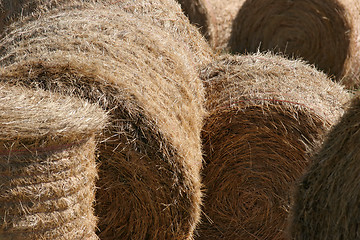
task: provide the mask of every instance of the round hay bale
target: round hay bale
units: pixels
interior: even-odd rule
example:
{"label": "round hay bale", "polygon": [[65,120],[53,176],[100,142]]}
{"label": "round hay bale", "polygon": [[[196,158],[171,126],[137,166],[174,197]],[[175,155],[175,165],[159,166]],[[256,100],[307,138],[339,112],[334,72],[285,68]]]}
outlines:
{"label": "round hay bale", "polygon": [[284,239],[283,232],[289,208],[290,191],[296,179],[301,176],[304,168],[308,165],[311,152],[322,140],[323,135],[343,112],[342,105],[349,97],[342,87],[328,79],[326,75],[299,61],[293,61],[269,54],[254,54],[256,55],[234,56],[226,55],[203,69],[200,73],[206,88],[206,107],[209,112],[203,130],[203,147],[205,163],[203,174],[203,183],[205,187],[204,210],[205,217],[199,231],[200,239]]}
{"label": "round hay bale", "polygon": [[299,57],[314,65],[321,70],[325,72],[338,81],[343,83],[346,87],[351,88],[357,87],[360,81],[359,60],[360,55],[359,50],[359,40],[360,14],[359,1],[355,0],[296,0],[292,1],[284,0],[246,0],[241,7],[234,21],[231,39],[230,37],[229,46],[232,52],[239,53],[248,53],[260,51],[268,51],[281,52],[291,57]]}
{"label": "round hay bale", "polygon": [[58,95],[43,91],[32,91],[28,89],[0,85],[0,232],[0,239],[79,239],[98,239],[95,233],[97,219],[94,215],[95,183],[97,172],[95,161],[95,142],[94,135],[104,127],[106,120],[106,114],[98,107],[77,99]]}
{"label": "round hay bale", "polygon": [[294,196],[294,202],[291,213],[290,227],[291,239],[358,239],[360,235],[358,215],[359,217],[359,207],[360,197],[358,189],[360,171],[359,167],[360,153],[360,133],[359,129],[360,109],[360,95],[358,94],[353,99],[350,106],[340,121],[329,133],[325,142],[313,158],[313,163],[309,168],[300,181]]}
{"label": "round hay bale", "polygon": [[92,103],[97,103],[111,115],[109,126],[105,130],[106,141],[99,143],[99,181],[97,181],[97,198],[96,213],[99,217],[99,238],[104,239],[191,239],[200,215],[201,194],[200,171],[202,160],[200,134],[204,112],[203,106],[204,92],[202,83],[195,68],[197,65],[187,44],[175,37],[173,33],[145,18],[138,17],[139,13],[126,12],[116,4],[109,5],[99,4],[84,5],[82,9],[66,10],[44,14],[38,19],[21,24],[17,30],[10,33],[0,42],[2,53],[0,57],[0,81],[58,92],[68,95],[76,95]]}
{"label": "round hay bale", "polygon": [[177,0],[181,5],[183,11],[193,25],[197,26],[202,34],[206,37],[206,39],[212,41],[214,32],[212,32],[212,28],[214,25],[215,15],[214,15],[211,7],[210,6],[209,1],[203,0]]}
{"label": "round hay bale", "polygon": [[[181,7],[176,0],[143,0],[139,1],[118,1],[113,5],[116,5],[121,9],[132,14],[137,17],[142,19],[145,21],[149,21],[166,31],[172,34],[173,37],[181,42],[184,42],[188,50],[187,52],[192,54],[192,57],[195,61],[196,65],[200,66],[202,65],[209,64],[213,58],[213,53],[209,45],[205,40],[196,27],[190,24],[189,20],[182,11]],[[199,11],[203,11],[201,8]]]}
{"label": "round hay bale", "polygon": [[200,28],[201,33],[206,37],[212,47],[217,51],[223,51],[227,50],[229,40],[231,35],[232,27],[233,22],[238,12],[244,1],[245,0],[177,0],[181,5],[183,10],[190,20],[190,22],[196,25]]}
{"label": "round hay bale", "polygon": [[106,4],[112,7],[117,7],[138,17],[151,22],[165,30],[172,33],[173,37],[185,43],[189,49],[188,53],[192,53],[196,63],[200,65],[207,64],[212,60],[213,54],[208,44],[195,27],[191,25],[186,17],[182,12],[180,5],[174,0],[160,0],[124,1],[102,0],[11,0],[0,0],[0,25],[0,33],[3,33],[5,27],[15,22],[20,22],[9,27],[9,31],[14,31],[22,25],[22,21],[27,21],[35,19],[50,11],[54,14],[67,10],[76,8],[80,9],[87,5]]}
{"label": "round hay bale", "polygon": [[35,16],[40,13],[56,7],[63,6],[71,2],[81,2],[78,0],[0,0],[0,34],[2,34],[9,25],[23,18],[31,16]]}
{"label": "round hay bale", "polygon": [[231,35],[232,27],[235,17],[238,12],[244,1],[245,0],[209,0],[208,6],[211,8],[211,13],[212,11],[215,18],[213,22],[214,26],[209,29],[213,32],[212,35],[213,37],[210,42],[213,48],[217,50],[224,51],[224,50],[228,51],[228,43]]}

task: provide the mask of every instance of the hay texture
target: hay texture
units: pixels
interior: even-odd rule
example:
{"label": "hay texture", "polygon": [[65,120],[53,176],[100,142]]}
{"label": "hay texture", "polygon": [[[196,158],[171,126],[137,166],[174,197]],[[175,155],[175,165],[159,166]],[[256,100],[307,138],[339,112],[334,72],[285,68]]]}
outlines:
{"label": "hay texture", "polygon": [[229,46],[232,52],[240,53],[262,51],[284,52],[287,56],[301,58],[312,64],[349,88],[355,88],[359,86],[360,78],[359,63],[360,55],[359,51],[360,3],[356,0],[296,0],[292,1],[284,0],[247,0],[242,5],[234,21],[231,38],[229,44]]}
{"label": "hay texture", "polygon": [[229,40],[230,38],[234,20],[238,12],[244,1],[245,0],[208,0],[208,7],[212,10],[208,10],[214,14],[213,26],[209,30],[213,36],[210,41],[213,48],[219,51],[227,51]]}
{"label": "hay texture", "polygon": [[[151,0],[131,1],[118,1],[113,4],[125,11],[130,13],[136,17],[146,21],[148,21],[158,26],[172,35],[175,39],[186,44],[184,44],[188,49],[187,53],[191,53],[191,56],[194,60],[197,67],[211,62],[213,58],[213,53],[209,45],[205,40],[196,27],[192,25],[182,11],[181,7],[176,0]],[[197,11],[206,11],[202,8]]]}
{"label": "hay texture", "polygon": [[209,40],[213,39],[213,34],[214,34],[211,30],[215,24],[213,21],[215,16],[213,12],[211,7],[209,5],[209,1],[203,0],[178,0],[178,1],[181,5],[181,7],[185,14],[189,19],[192,24],[198,27],[201,33]]}
{"label": "hay texture", "polygon": [[331,131],[321,149],[313,158],[313,163],[309,169],[302,178],[297,188],[292,209],[290,231],[292,239],[358,239],[360,235],[359,222],[359,207],[360,197],[358,189],[359,180],[360,140],[359,122],[360,116],[360,96],[359,94],[353,98],[351,105],[338,124]]}
{"label": "hay texture", "polygon": [[7,31],[14,31],[20,24],[9,25],[14,22],[21,21],[27,21],[38,18],[50,11],[59,13],[71,9],[81,9],[89,5],[96,6],[96,4],[105,4],[113,8],[117,7],[137,17],[150,22],[158,26],[172,34],[174,38],[185,43],[189,50],[188,52],[194,54],[192,56],[197,64],[207,64],[212,60],[213,54],[208,43],[203,38],[196,27],[192,26],[189,22],[188,18],[183,14],[180,5],[174,0],[146,0],[136,1],[124,0],[120,1],[106,0],[0,0],[0,32],[1,33],[5,30],[6,26],[10,25]]}
{"label": "hay texture", "polygon": [[[32,16],[36,16],[48,10],[57,6],[65,6],[69,3],[73,2],[73,3],[77,0],[0,0],[0,34],[3,34],[7,27],[13,23],[21,19]],[[80,3],[80,1],[77,2]]]}
{"label": "hay texture", "polygon": [[122,3],[109,5],[99,3],[88,5],[84,4],[82,9],[54,10],[36,20],[25,22],[0,41],[2,47],[0,81],[82,97],[92,103],[97,103],[111,115],[111,123],[105,130],[106,141],[99,144],[99,175],[96,212],[99,218],[99,238],[104,239],[192,239],[192,234],[199,220],[201,199],[200,169],[202,162],[200,132],[202,126],[204,90],[196,70],[197,63],[188,45],[166,28],[149,20],[151,15],[141,17],[140,10],[124,9]]}
{"label": "hay texture", "polygon": [[0,232],[0,239],[98,239],[95,233],[97,219],[94,215],[95,185],[95,179],[97,175],[95,160],[95,142],[94,135],[99,133],[106,122],[106,114],[98,107],[74,98],[60,96],[43,91],[33,91],[23,88],[11,87],[1,84],[0,89]]}
{"label": "hay texture", "polygon": [[209,114],[205,122],[203,133],[205,167],[203,171],[203,182],[205,189],[203,222],[200,226],[199,239],[284,239],[283,232],[289,208],[290,189],[308,164],[311,153],[321,140],[324,134],[343,112],[342,105],[349,97],[342,87],[328,79],[325,75],[299,61],[291,61],[281,57],[268,54],[256,54],[254,55],[234,56],[226,55],[202,70],[201,76],[206,86],[207,107]]}
{"label": "hay texture", "polygon": [[219,51],[226,51],[231,34],[233,22],[238,12],[244,1],[245,0],[178,0],[182,7],[185,13],[189,18],[191,23],[192,23],[199,27],[201,32],[207,39],[214,50]]}

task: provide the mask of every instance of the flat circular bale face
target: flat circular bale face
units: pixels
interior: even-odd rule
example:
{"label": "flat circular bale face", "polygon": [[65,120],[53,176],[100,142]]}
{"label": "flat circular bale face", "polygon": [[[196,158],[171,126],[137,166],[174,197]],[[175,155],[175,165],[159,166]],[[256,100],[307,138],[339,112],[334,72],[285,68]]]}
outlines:
{"label": "flat circular bale face", "polygon": [[204,211],[212,223],[204,219],[199,231],[200,239],[217,239],[221,238],[242,239],[251,239],[255,237],[263,239],[284,239],[283,232],[285,228],[290,202],[290,193],[296,179],[301,176],[303,170],[309,163],[309,155],[308,150],[312,147],[307,144],[313,142],[323,130],[319,128],[323,123],[321,118],[309,121],[310,116],[301,112],[292,112],[279,105],[273,105],[268,108],[260,105],[241,108],[241,103],[238,108],[224,110],[212,115],[207,119],[203,134],[205,167],[203,173],[203,181],[205,188]]}
{"label": "flat circular bale face", "polygon": [[319,0],[297,0],[293,1],[281,0],[246,0],[240,9],[234,21],[231,38],[229,44],[231,51],[239,53],[262,51],[271,51],[284,53],[288,56],[302,58],[306,61],[317,66],[318,68],[340,80],[346,70],[346,62],[351,50],[351,35],[354,27],[348,18],[348,13],[340,2],[336,0],[327,1]]}

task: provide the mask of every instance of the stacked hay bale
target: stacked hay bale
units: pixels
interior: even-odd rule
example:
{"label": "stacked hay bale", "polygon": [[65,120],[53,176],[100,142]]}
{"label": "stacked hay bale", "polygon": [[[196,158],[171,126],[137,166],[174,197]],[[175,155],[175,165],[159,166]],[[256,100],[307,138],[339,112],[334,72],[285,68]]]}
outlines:
{"label": "stacked hay bale", "polygon": [[197,28],[189,23],[189,19],[183,14],[181,7],[176,0],[142,0],[140,1],[118,1],[115,5],[125,11],[130,13],[139,18],[152,23],[170,33],[177,40],[185,43],[184,47],[188,48],[188,53],[191,53],[191,56],[196,64],[196,66],[199,66],[210,63],[213,58],[213,53],[208,43],[203,38]]}
{"label": "stacked hay bale", "polygon": [[292,1],[284,0],[246,0],[243,4],[234,21],[229,46],[232,52],[240,53],[262,51],[267,51],[282,52],[289,56],[302,58],[330,75],[335,79],[349,88],[355,88],[359,86],[360,78],[360,73],[359,69],[360,61],[359,43],[360,36],[359,32],[360,24],[360,3],[356,0],[296,0]]}
{"label": "stacked hay bale", "polygon": [[98,107],[77,99],[53,94],[43,91],[32,91],[28,89],[7,86],[2,84],[0,88],[0,218],[0,239],[98,239],[95,233],[97,219],[94,215],[93,205],[95,198],[95,179],[97,175],[95,160],[95,136],[104,126],[106,119],[106,114]]}
{"label": "stacked hay bale", "polygon": [[[99,175],[96,212],[99,217],[99,236],[103,239],[190,239],[199,219],[201,198],[200,170],[202,161],[200,135],[204,112],[203,105],[203,86],[195,69],[201,61],[193,58],[194,53],[179,32],[175,32],[176,22],[157,19],[162,10],[155,11],[152,21],[151,11],[146,11],[147,7],[151,7],[150,0],[131,8],[125,8],[125,1],[110,5],[102,2],[88,4],[81,1],[73,3],[75,7],[68,6],[65,10],[54,9],[43,13],[36,19],[21,22],[10,26],[14,30],[1,40],[2,53],[0,59],[0,81],[72,95],[79,96],[93,103],[97,103],[110,113],[111,121],[105,132],[107,139],[99,145]],[[184,29],[189,22],[179,22],[179,29]],[[202,43],[202,37],[191,41]]]}
{"label": "stacked hay bale", "polygon": [[209,40],[212,38],[212,33],[208,30],[213,26],[213,22],[214,16],[212,12],[210,7],[208,6],[209,2],[204,0],[178,0],[178,1],[181,5],[182,9],[192,24],[197,26],[203,35]]}
{"label": "stacked hay bale", "polygon": [[245,0],[178,0],[182,7],[185,13],[189,18],[192,23],[200,27],[201,32],[208,40],[213,48],[218,51],[222,51],[227,50],[229,40],[231,35],[232,27],[233,22],[240,8]]}
{"label": "stacked hay bale", "polygon": [[359,213],[359,209],[360,195],[357,187],[359,183],[360,137],[359,125],[360,113],[360,95],[358,94],[352,101],[351,105],[339,123],[332,129],[320,151],[314,156],[313,163],[301,180],[296,192],[292,209],[290,229],[292,239],[358,239],[360,234],[358,217]]}
{"label": "stacked hay bale", "polygon": [[309,163],[311,153],[323,139],[323,135],[343,112],[342,106],[349,97],[342,87],[328,79],[325,74],[321,73],[299,61],[291,61],[281,57],[268,54],[256,54],[241,56],[224,56],[203,69],[201,75],[206,87],[206,107],[209,113],[204,125],[203,136],[205,166],[203,172],[203,183],[206,189],[204,200],[204,219],[199,231],[200,239],[284,239],[283,233],[289,208],[290,191],[296,179],[301,176],[303,170]]}
{"label": "stacked hay bale", "polygon": [[208,30],[211,24],[210,23],[210,19],[209,10],[206,6],[207,1],[201,0],[178,0],[176,1],[180,4],[181,8],[185,15],[189,20],[191,24],[195,25],[208,40],[209,40],[210,34],[209,30]]}

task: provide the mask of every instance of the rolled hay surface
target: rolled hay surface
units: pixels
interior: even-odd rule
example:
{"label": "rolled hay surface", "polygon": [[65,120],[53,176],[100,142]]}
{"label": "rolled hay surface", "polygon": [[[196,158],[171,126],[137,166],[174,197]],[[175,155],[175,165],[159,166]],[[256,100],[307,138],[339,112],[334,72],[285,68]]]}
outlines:
{"label": "rolled hay surface", "polygon": [[285,239],[283,233],[289,208],[290,191],[296,179],[301,176],[303,170],[309,163],[309,156],[322,140],[324,134],[343,112],[342,106],[349,96],[341,86],[327,78],[326,75],[299,61],[293,61],[269,54],[253,54],[255,55],[234,56],[226,55],[203,69],[201,75],[206,87],[206,107],[209,112],[203,131],[203,147],[205,164],[203,172],[204,195],[204,215],[199,232],[199,239]]}
{"label": "rolled hay surface", "polygon": [[[50,11],[58,13],[62,11],[76,8],[81,9],[89,5],[104,4],[113,8],[117,7],[138,17],[151,22],[172,34],[177,40],[182,41],[186,44],[197,65],[207,64],[213,59],[213,53],[208,44],[199,32],[197,28],[191,25],[186,17],[182,12],[180,5],[174,0],[146,0],[136,1],[90,0],[0,0],[0,33],[2,33],[9,24],[10,26],[8,31],[13,31],[20,27],[23,20],[28,21],[33,20]],[[10,24],[15,22],[19,23],[11,25]]]}
{"label": "rolled hay surface", "polygon": [[[53,8],[61,6],[65,6],[69,3],[73,3],[77,2],[79,5],[80,1],[76,0],[0,0],[0,34],[3,34],[7,27],[14,22],[24,18],[32,16],[34,17],[40,14]],[[85,1],[93,1],[91,0],[82,0]]]}
{"label": "rolled hay surface", "polygon": [[36,20],[25,23],[2,39],[0,43],[2,51],[0,77],[0,81],[58,92],[68,95],[75,95],[102,106],[111,115],[111,123],[105,130],[106,141],[99,144],[99,179],[97,183],[97,197],[96,214],[99,218],[99,238],[107,239],[190,239],[199,219],[201,198],[200,170],[202,162],[200,132],[202,126],[204,90],[195,68],[196,65],[187,45],[169,32],[145,18],[141,18],[130,12],[124,12],[117,5],[85,4],[83,8],[44,14]]}
{"label": "rolled hay surface", "polygon": [[95,233],[97,219],[94,215],[95,183],[97,172],[95,161],[95,137],[105,125],[107,117],[104,111],[97,106],[72,98],[39,90],[34,91],[19,87],[8,86],[1,84],[0,89],[0,232],[0,239],[98,239]]}
{"label": "rolled hay surface", "polygon": [[291,57],[301,58],[327,73],[340,82],[349,88],[355,88],[359,86],[360,79],[359,68],[359,45],[360,9],[359,1],[355,0],[296,0],[292,1],[282,0],[246,0],[242,5],[234,21],[231,37],[229,43],[229,47],[232,52],[239,53],[250,53],[259,51],[268,51],[281,52]]}
{"label": "rolled hay surface", "polygon": [[[191,53],[196,65],[199,66],[207,64],[213,60],[214,54],[209,45],[196,27],[192,25],[182,11],[181,7],[176,0],[151,0],[131,1],[118,1],[113,4],[116,5],[123,10],[132,14],[137,17],[142,19],[145,21],[149,21],[165,30],[173,35],[173,37],[179,41],[184,42],[189,50],[188,52]],[[205,8],[196,8],[200,12],[205,11]],[[201,4],[196,6],[202,6]]]}
{"label": "rolled hay surface", "polygon": [[290,224],[290,231],[292,239],[358,239],[360,235],[359,227],[359,204],[360,198],[358,189],[359,181],[360,139],[359,123],[360,115],[360,95],[358,94],[353,99],[351,104],[342,118],[337,125],[333,127],[325,142],[313,158],[312,164],[299,182],[294,197],[294,202],[291,213]]}

